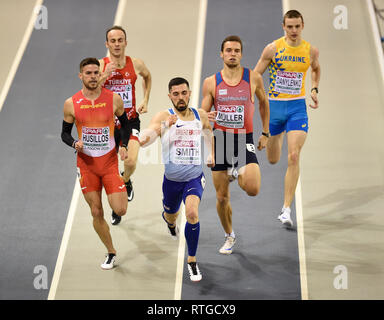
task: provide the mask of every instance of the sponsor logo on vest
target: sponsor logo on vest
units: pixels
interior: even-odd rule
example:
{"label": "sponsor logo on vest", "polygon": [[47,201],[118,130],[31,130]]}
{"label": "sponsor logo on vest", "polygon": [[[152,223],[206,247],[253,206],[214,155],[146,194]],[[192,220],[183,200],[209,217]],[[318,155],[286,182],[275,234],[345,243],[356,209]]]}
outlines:
{"label": "sponsor logo on vest", "polygon": [[86,109],[93,108],[93,109],[106,107],[106,103],[97,103],[99,104],[91,105],[82,105],[81,104],[80,109]]}

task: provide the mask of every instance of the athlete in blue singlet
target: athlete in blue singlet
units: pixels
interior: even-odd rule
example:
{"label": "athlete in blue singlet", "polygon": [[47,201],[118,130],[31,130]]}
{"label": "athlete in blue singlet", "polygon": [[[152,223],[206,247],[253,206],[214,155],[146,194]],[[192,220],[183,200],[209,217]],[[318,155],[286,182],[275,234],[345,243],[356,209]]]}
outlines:
{"label": "athlete in blue singlet", "polygon": [[[160,112],[152,119],[149,127],[140,133],[140,144],[145,147],[154,142],[157,137],[161,136],[163,159],[165,170],[163,184],[163,211],[162,216],[168,227],[169,232],[174,239],[178,239],[179,232],[176,221],[181,203],[184,200],[186,217],[186,223],[184,232],[188,249],[188,269],[191,281],[200,281],[202,276],[197,263],[196,257],[200,228],[198,209],[205,184],[205,179],[201,162],[205,158],[208,167],[214,166],[213,136],[207,113],[201,109],[190,108],[188,105],[191,93],[188,81],[182,78],[174,78],[169,83],[169,95],[174,107]],[[205,142],[207,157],[203,157],[203,150],[201,141],[203,136]]]}

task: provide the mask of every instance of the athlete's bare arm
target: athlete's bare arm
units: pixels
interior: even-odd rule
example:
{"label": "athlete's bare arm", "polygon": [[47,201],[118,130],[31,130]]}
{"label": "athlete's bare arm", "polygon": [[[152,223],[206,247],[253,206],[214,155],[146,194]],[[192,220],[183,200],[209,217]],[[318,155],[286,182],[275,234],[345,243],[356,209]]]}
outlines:
{"label": "athlete's bare arm", "polygon": [[118,117],[122,115],[125,112],[124,107],[124,103],[122,99],[119,94],[114,93],[113,96],[113,110],[114,114]]}
{"label": "athlete's bare arm", "polygon": [[205,149],[208,153],[206,158],[205,158],[207,166],[211,168],[215,166],[214,158],[215,160],[214,153],[214,136],[212,130],[212,128],[209,121],[207,112],[201,108],[198,110],[202,124],[204,141],[205,143]]}
{"label": "athlete's bare arm", "polygon": [[74,123],[75,119],[74,112],[74,108],[72,98],[69,98],[65,101],[63,109],[64,115],[64,121],[66,121],[68,123]]}
{"label": "athlete's bare arm", "polygon": [[144,98],[140,105],[138,106],[137,110],[140,114],[147,113],[148,111],[148,106],[149,98],[151,90],[152,82],[151,74],[149,70],[141,59],[136,58],[132,58],[132,60],[134,67],[136,73],[140,75],[143,79],[142,84],[144,94]]}
{"label": "athlete's bare arm", "polygon": [[203,97],[202,101],[201,108],[202,109],[208,113],[208,117],[209,121],[215,121],[216,115],[216,111],[211,111],[211,109],[214,103],[215,89],[215,76],[213,75],[204,80],[203,85]]}
{"label": "athlete's bare arm", "polygon": [[[251,70],[251,87],[255,88],[251,92],[255,93],[259,103],[259,111],[262,123],[263,132],[269,133],[269,120],[270,116],[269,103],[266,93],[265,94],[263,79],[260,73]],[[267,142],[269,138],[263,135],[260,135],[258,142],[258,150],[261,150],[266,147]],[[253,93],[252,96],[253,98]]]}
{"label": "athlete's bare arm", "polygon": [[[312,84],[311,88],[318,88],[320,79],[320,73],[319,54],[319,50],[315,47],[311,46],[310,52],[311,78]],[[315,90],[311,90],[311,97],[314,104],[309,103],[309,106],[315,109],[318,108],[319,104],[317,93]]]}
{"label": "athlete's bare arm", "polygon": [[144,147],[148,146],[154,142],[158,136],[161,136],[164,127],[169,127],[177,121],[177,115],[169,115],[168,111],[164,110],[159,112],[152,118],[148,127],[140,132],[139,141],[140,139],[140,146]]}
{"label": "athlete's bare arm", "polygon": [[274,42],[273,42],[269,44],[264,48],[264,49],[261,56],[254,69],[254,71],[259,73],[262,75],[265,71],[271,62],[276,51],[276,46]]}

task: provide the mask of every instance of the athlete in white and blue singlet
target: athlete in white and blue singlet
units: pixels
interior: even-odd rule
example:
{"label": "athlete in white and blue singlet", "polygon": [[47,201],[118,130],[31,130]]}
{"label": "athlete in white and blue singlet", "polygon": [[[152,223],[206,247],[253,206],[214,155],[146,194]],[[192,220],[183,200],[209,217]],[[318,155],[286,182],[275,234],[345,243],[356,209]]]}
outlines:
{"label": "athlete in white and blue singlet", "polygon": [[[174,78],[169,83],[169,95],[174,107],[160,112],[151,120],[149,127],[140,133],[140,144],[145,147],[155,141],[157,137],[161,136],[163,159],[165,170],[163,184],[163,218],[167,224],[172,238],[177,239],[179,233],[176,221],[181,203],[184,200],[186,217],[186,223],[184,232],[188,249],[188,269],[191,281],[200,281],[202,276],[196,261],[196,255],[200,230],[198,210],[205,184],[205,178],[203,173],[202,162],[203,158],[210,168],[214,165],[213,136],[207,113],[203,110],[188,107],[191,93],[188,81],[182,78]],[[205,149],[207,157],[203,157],[202,138],[204,136]]]}

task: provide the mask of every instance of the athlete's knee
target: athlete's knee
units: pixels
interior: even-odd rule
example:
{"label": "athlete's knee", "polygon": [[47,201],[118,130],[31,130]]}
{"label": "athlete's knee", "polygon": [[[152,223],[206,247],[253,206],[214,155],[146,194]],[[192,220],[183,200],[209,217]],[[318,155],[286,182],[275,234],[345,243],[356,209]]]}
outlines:
{"label": "athlete's knee", "polygon": [[267,149],[267,158],[270,164],[275,164],[279,162],[280,158],[280,152],[278,152],[270,150]]}
{"label": "athlete's knee", "polygon": [[93,217],[93,218],[98,219],[103,218],[103,208],[100,206],[96,205],[92,205],[91,208],[91,213]]}
{"label": "athlete's knee", "polygon": [[136,159],[132,158],[127,158],[124,162],[124,166],[129,168],[129,170],[135,170],[136,166]]}
{"label": "athlete's knee", "polygon": [[273,165],[279,162],[279,158],[277,157],[268,156],[268,159],[269,163]]}
{"label": "athlete's knee", "polygon": [[297,165],[299,162],[299,152],[295,150],[288,153],[288,165]]}
{"label": "athlete's knee", "polygon": [[185,215],[186,213],[186,218],[187,222],[191,224],[195,224],[197,223],[199,219],[198,218],[198,210],[195,208],[186,208]]}
{"label": "athlete's knee", "polygon": [[113,210],[116,214],[120,216],[124,216],[126,213],[127,209],[127,205],[124,206],[124,205],[120,206],[119,206]]}
{"label": "athlete's knee", "polygon": [[243,187],[243,190],[246,191],[247,195],[250,196],[257,196],[259,192],[260,186],[257,182],[251,181],[252,182],[245,183]]}
{"label": "athlete's knee", "polygon": [[217,193],[216,195],[217,203],[221,206],[223,206],[229,203],[230,199],[229,194],[227,194]]}

